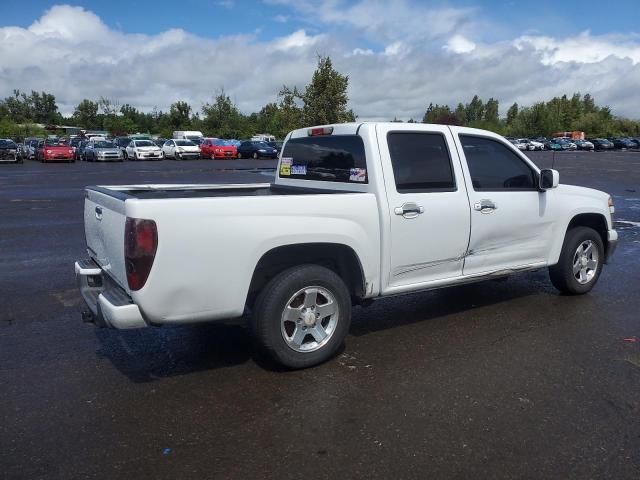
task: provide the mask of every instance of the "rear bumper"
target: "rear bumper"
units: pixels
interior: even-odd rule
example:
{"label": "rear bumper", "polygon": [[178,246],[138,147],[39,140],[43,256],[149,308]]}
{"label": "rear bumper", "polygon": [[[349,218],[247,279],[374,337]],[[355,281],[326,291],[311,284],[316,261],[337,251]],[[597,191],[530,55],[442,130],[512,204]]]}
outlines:
{"label": "rear bumper", "polygon": [[94,261],[90,259],[75,261],[75,273],[81,295],[90,311],[89,315],[84,317],[98,326],[122,329],[130,329],[146,327],[147,325],[137,305],[135,305],[127,293],[110,279]]}
{"label": "rear bumper", "polygon": [[607,241],[606,254],[605,263],[609,262],[610,258],[614,254],[617,247],[618,241],[618,236],[617,231],[612,229],[613,230],[608,230],[607,237]]}

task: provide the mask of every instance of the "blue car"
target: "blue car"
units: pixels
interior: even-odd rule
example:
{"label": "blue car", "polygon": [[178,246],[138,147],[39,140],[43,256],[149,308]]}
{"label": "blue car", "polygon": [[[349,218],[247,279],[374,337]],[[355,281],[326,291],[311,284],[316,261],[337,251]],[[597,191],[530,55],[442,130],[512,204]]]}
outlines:
{"label": "blue car", "polygon": [[261,141],[244,141],[237,148],[237,158],[252,158],[256,159],[261,158],[277,158],[278,152],[276,149]]}

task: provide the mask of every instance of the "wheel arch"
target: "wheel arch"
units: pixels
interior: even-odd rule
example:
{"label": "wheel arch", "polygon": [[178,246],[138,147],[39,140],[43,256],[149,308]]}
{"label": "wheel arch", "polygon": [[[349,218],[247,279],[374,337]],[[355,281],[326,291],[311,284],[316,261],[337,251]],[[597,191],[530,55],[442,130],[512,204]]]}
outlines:
{"label": "wheel arch", "polygon": [[571,229],[580,226],[592,228],[594,230],[598,233],[603,243],[605,258],[607,258],[608,250],[608,225],[606,217],[603,214],[594,212],[587,212],[583,213],[578,213],[573,216],[568,223],[564,231],[564,234],[560,243],[553,253],[551,264],[554,264],[558,262],[562,247],[567,234]]}
{"label": "wheel arch", "polygon": [[275,247],[263,254],[254,269],[246,300],[247,306],[252,306],[260,290],[274,277],[286,269],[300,265],[313,264],[324,266],[330,269],[343,279],[354,300],[364,298],[366,291],[366,283],[364,271],[362,264],[356,252],[350,246],[338,243],[320,242],[316,243],[308,243],[292,244]]}

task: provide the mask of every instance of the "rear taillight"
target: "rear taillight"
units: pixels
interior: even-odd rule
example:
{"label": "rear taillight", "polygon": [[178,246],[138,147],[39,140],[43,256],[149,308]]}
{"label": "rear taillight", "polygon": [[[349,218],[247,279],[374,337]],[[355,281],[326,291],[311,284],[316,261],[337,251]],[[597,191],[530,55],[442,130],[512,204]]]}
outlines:
{"label": "rear taillight", "polygon": [[331,135],[333,132],[333,127],[317,127],[319,128],[314,128],[308,129],[308,136],[316,136]]}
{"label": "rear taillight", "polygon": [[130,289],[135,291],[141,289],[145,284],[151,270],[154,261],[158,243],[158,239],[156,223],[152,220],[131,218],[127,217],[125,227],[125,261],[127,280]]}

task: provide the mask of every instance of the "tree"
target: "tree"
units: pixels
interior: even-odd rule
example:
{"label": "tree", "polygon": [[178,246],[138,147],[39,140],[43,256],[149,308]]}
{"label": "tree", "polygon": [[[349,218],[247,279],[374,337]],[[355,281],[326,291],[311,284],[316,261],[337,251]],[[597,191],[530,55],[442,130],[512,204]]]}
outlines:
{"label": "tree", "polygon": [[244,118],[230,98],[225,92],[223,87],[216,96],[214,100],[211,104],[207,103],[202,107],[202,112],[204,117],[202,122],[206,129],[214,135],[223,138],[237,138],[248,135],[244,128]]}
{"label": "tree", "polygon": [[283,138],[286,133],[290,131],[304,126],[303,112],[297,101],[302,97],[295,86],[292,91],[288,86],[283,86],[279,93],[280,101],[279,106],[281,131],[279,137]]}
{"label": "tree", "polygon": [[518,115],[518,105],[519,104],[515,103],[508,109],[507,114],[506,121],[507,125],[509,125],[513,124]]}
{"label": "tree", "polygon": [[78,126],[87,129],[97,129],[101,126],[98,122],[98,103],[84,98],[76,107],[72,116],[73,122]]}
{"label": "tree", "polygon": [[491,97],[487,102],[485,106],[484,113],[484,120],[489,123],[497,125],[499,122],[499,101]]}
{"label": "tree", "polygon": [[347,109],[348,99],[347,91],[349,81],[348,76],[341,74],[333,68],[332,62],[329,56],[319,56],[317,67],[310,82],[301,96],[303,103],[302,110],[304,121],[307,125],[317,125],[355,121],[355,115],[353,111]]}
{"label": "tree", "polygon": [[478,95],[474,95],[472,100],[466,107],[466,116],[465,120],[467,125],[471,125],[474,123],[482,121],[484,117],[484,106],[482,101]]}
{"label": "tree", "polygon": [[176,129],[185,128],[190,127],[191,112],[191,108],[189,104],[183,101],[177,101],[170,106],[169,113],[169,121],[172,127]]}

